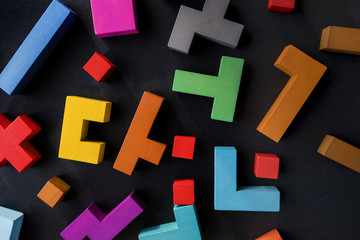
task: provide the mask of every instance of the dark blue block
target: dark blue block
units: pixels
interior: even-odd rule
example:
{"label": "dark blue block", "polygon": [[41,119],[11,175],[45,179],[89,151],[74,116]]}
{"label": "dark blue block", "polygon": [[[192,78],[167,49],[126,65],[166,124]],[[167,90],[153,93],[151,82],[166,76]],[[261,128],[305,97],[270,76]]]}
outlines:
{"label": "dark blue block", "polygon": [[0,75],[0,88],[10,95],[20,93],[30,81],[65,34],[75,20],[77,16],[75,13],[57,0],[53,0],[53,1],[44,13],[7,65]]}

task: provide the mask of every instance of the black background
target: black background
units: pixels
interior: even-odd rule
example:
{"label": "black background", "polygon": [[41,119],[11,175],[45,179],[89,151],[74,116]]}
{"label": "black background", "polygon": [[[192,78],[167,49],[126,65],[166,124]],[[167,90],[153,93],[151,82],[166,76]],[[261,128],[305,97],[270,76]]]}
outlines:
{"label": "black background", "polygon": [[[94,201],[108,213],[134,189],[148,204],[143,213],[118,235],[116,239],[136,239],[142,228],[174,221],[172,209],[172,182],[179,178],[196,178],[196,204],[204,239],[217,240],[253,239],[276,227],[286,240],[303,239],[360,239],[359,219],[360,215],[360,175],[320,155],[316,151],[325,135],[329,133],[356,146],[360,146],[359,129],[360,113],[360,56],[318,52],[321,30],[330,25],[353,27],[360,27],[360,2],[356,0],[297,0],[295,11],[289,14],[267,12],[267,0],[254,1],[232,0],[226,18],[246,25],[238,47],[234,50],[200,38],[194,40],[190,56],[167,49],[167,44],[180,4],[202,10],[204,0],[137,0],[140,34],[101,39],[94,35],[89,0],[64,0],[63,2],[78,14],[79,18],[22,94],[13,96],[0,92],[0,110],[12,121],[19,115],[30,114],[43,129],[31,142],[43,156],[31,169],[19,173],[9,164],[0,169],[0,205],[25,213],[20,239],[35,240],[61,239],[59,233]],[[274,142],[258,132],[256,128],[290,77],[273,66],[284,47],[291,43],[329,68],[279,143]],[[238,153],[238,185],[276,185],[281,191],[281,213],[233,212],[213,211],[213,148],[218,145],[236,146]],[[57,158],[65,99],[69,94],[111,101],[113,106],[110,122],[105,124],[90,123],[89,138],[107,141],[104,161],[98,166]],[[234,123],[210,120],[212,99],[171,92],[175,68],[216,76],[222,55],[244,58],[245,63]],[[149,137],[169,145],[158,167],[141,159],[131,177],[112,169],[113,164],[144,90],[150,91],[166,98]],[[5,66],[49,4],[51,0],[0,0],[0,70]],[[117,65],[118,69],[105,84],[96,82],[81,68],[95,51],[102,53]],[[57,174],[73,187],[65,199],[52,209],[35,197],[46,182]],[[267,152],[279,155],[281,159],[279,180],[257,179],[253,173],[254,152]],[[175,134],[197,136],[194,161],[171,158],[172,140]]]}

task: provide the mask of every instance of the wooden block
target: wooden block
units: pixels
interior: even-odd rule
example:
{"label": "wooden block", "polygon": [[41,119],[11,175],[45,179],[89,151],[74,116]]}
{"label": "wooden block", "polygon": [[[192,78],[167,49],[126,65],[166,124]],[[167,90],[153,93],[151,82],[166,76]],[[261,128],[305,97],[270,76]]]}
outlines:
{"label": "wooden block", "polygon": [[268,3],[268,10],[271,11],[286,13],[288,13],[292,11],[295,7],[295,1],[297,0],[269,0]]}
{"label": "wooden block", "polygon": [[148,135],[151,129],[160,108],[164,99],[150,92],[145,91],[142,97],[132,121],[125,138],[115,162],[113,168],[126,174],[131,175],[139,158],[150,162],[158,166],[166,147],[166,144],[160,143],[150,139],[148,139]]}
{"label": "wooden block", "polygon": [[0,206],[0,239],[3,240],[18,240],[20,233],[23,220],[24,214],[20,212]]}
{"label": "wooden block", "polygon": [[175,205],[173,209],[176,221],[171,223],[163,224],[157,226],[144,229],[141,231],[138,237],[139,240],[182,240],[186,239],[191,240],[202,240],[200,227],[196,211],[195,205],[179,206]]}
{"label": "wooden block", "polygon": [[283,51],[275,63],[275,66],[292,77],[290,79],[257,128],[258,132],[259,131],[276,142],[280,142],[279,141],[307,99],[325,72],[327,67],[312,58],[290,44],[289,46],[285,47]]}
{"label": "wooden block", "polygon": [[168,47],[182,53],[188,54],[195,34],[222,45],[235,49],[237,46],[244,27],[243,25],[224,19],[225,14],[229,4],[230,0],[206,0],[202,12],[182,5],[178,13],[170,38],[168,43]]}
{"label": "wooden block", "polygon": [[186,136],[181,136],[177,135],[176,137],[175,135],[172,153],[173,158],[174,157],[188,159],[193,159],[195,145],[196,137]]}
{"label": "wooden block", "polygon": [[56,46],[76,19],[77,15],[63,4],[56,0],[53,0],[49,7],[47,9],[11,59],[0,75],[0,88],[4,90],[9,95],[21,93]]}
{"label": "wooden block", "polygon": [[172,91],[179,92],[214,98],[213,106],[211,115],[211,119],[219,120],[220,121],[233,122],[234,115],[235,111],[244,63],[244,59],[223,56],[221,60],[219,72],[218,76],[212,76],[177,70],[176,69],[175,73]]}
{"label": "wooden block", "polygon": [[257,240],[282,240],[282,239],[277,229],[274,229],[269,232],[258,238],[255,239]]}
{"label": "wooden block", "polygon": [[53,208],[53,207],[61,201],[66,195],[70,189],[71,187],[61,179],[60,178],[56,176],[49,180],[44,186],[38,194],[37,197],[39,198],[48,205]]}
{"label": "wooden block", "polygon": [[234,211],[247,211],[270,212],[280,212],[280,191],[274,186],[249,186],[243,187],[237,192],[237,155],[235,147],[215,147],[215,160],[214,191],[214,200],[215,210]]}
{"label": "wooden block", "polygon": [[60,144],[58,157],[61,158],[83,162],[95,164],[102,162],[106,143],[104,142],[86,140],[89,125],[89,121],[93,121],[103,123],[108,122],[110,118],[112,103],[107,101],[97,100],[88,98],[73,96],[68,96],[66,99],[63,122]]}
{"label": "wooden block", "polygon": [[278,179],[279,167],[280,160],[278,156],[274,154],[262,153],[255,153],[255,157],[254,170],[255,176],[259,178]]}
{"label": "wooden block", "polygon": [[99,37],[103,38],[123,35],[134,34],[138,33],[137,20],[136,11],[135,0],[90,0],[94,27],[95,34]]}
{"label": "wooden block", "polygon": [[194,179],[185,179],[183,180],[175,180],[173,184],[173,199],[174,205],[191,205],[195,204],[194,184]]}
{"label": "wooden block", "polygon": [[91,75],[96,81],[101,82],[105,82],[111,75],[115,70],[116,66],[112,63],[106,57],[99,53],[95,52],[93,56],[90,59],[85,65],[83,69]]}
{"label": "wooden block", "polygon": [[92,204],[77,218],[65,229],[59,235],[66,240],[82,240],[86,237],[92,240],[110,240],[114,238],[129,224],[139,215],[142,213],[145,207],[145,203],[137,196],[135,192],[133,192],[107,215],[94,203]]}
{"label": "wooden block", "polygon": [[19,173],[29,168],[34,164],[40,159],[41,155],[29,142],[42,128],[28,115],[23,115],[16,118],[12,123],[2,114],[0,114],[0,167],[5,166],[9,162]]}
{"label": "wooden block", "polygon": [[326,135],[318,149],[317,152],[330,159],[351,169],[359,173],[360,173],[360,149],[353,146],[337,138],[330,135]]}
{"label": "wooden block", "polygon": [[356,28],[350,28],[334,26],[330,26],[322,30],[322,33],[320,45],[320,50],[331,52],[350,54],[360,55],[360,29]]}

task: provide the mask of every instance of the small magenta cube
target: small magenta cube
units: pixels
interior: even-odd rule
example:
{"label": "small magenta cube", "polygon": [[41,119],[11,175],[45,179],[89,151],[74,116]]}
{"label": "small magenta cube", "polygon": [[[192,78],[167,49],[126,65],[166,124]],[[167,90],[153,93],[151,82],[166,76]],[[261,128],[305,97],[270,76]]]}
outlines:
{"label": "small magenta cube", "polygon": [[172,153],[173,158],[174,157],[188,159],[193,159],[195,145],[196,137],[186,136],[181,136],[177,135],[176,137],[175,135]]}
{"label": "small magenta cube", "polygon": [[173,199],[174,205],[193,205],[195,204],[194,183],[194,179],[184,179],[182,180],[175,180],[173,184]]}
{"label": "small magenta cube", "polygon": [[96,52],[95,53],[84,66],[83,69],[91,75],[96,81],[101,82],[105,82],[110,76],[114,71],[117,67],[112,63],[104,56],[103,55]]}
{"label": "small magenta cube", "polygon": [[259,178],[278,179],[279,166],[280,160],[278,156],[274,154],[262,153],[255,153],[255,157],[254,170],[255,176]]}
{"label": "small magenta cube", "polygon": [[268,10],[271,11],[286,13],[288,13],[292,11],[295,7],[295,1],[297,0],[269,0],[268,5]]}

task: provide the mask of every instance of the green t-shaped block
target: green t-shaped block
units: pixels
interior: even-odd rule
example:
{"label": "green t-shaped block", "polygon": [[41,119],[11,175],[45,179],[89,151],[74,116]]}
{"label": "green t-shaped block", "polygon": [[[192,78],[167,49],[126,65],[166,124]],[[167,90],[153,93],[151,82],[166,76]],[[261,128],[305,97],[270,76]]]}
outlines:
{"label": "green t-shaped block", "polygon": [[172,91],[179,92],[214,98],[213,106],[211,115],[211,119],[229,122],[233,122],[233,121],[242,74],[244,62],[244,59],[223,56],[221,60],[219,72],[218,76],[212,76],[178,70],[175,71],[173,86]]}

